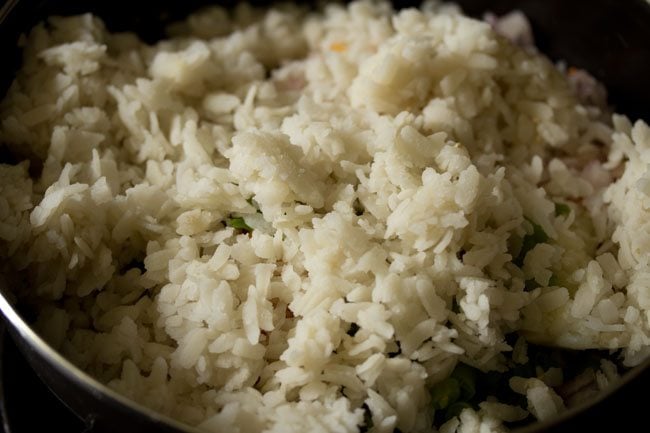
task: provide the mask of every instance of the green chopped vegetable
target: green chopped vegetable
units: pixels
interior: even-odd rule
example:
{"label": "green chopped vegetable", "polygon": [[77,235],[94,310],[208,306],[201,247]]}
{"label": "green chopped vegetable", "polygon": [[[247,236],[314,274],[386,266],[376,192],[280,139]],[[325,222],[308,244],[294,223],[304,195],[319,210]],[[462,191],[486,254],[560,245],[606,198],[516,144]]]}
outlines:
{"label": "green chopped vegetable", "polygon": [[437,410],[446,408],[458,400],[461,395],[461,387],[457,379],[449,377],[434,386],[431,390],[431,395],[433,408]]}
{"label": "green chopped vegetable", "polygon": [[554,274],[550,277],[548,284],[549,288],[551,286],[559,286],[560,284],[559,278]]}
{"label": "green chopped vegetable", "polygon": [[463,409],[472,407],[472,400],[476,395],[476,384],[478,371],[472,367],[459,362],[449,377],[438,384],[431,390],[432,403],[434,410],[439,410],[446,409],[444,413],[444,421],[448,420],[455,416],[459,415]]}
{"label": "green chopped vegetable", "polygon": [[525,256],[538,244],[547,242],[549,238],[545,231],[543,230],[541,226],[527,219],[533,227],[533,233],[526,235],[523,239],[521,249],[517,257],[514,261],[516,265],[521,267],[523,264]]}
{"label": "green chopped vegetable", "polygon": [[564,203],[555,203],[555,215],[558,216],[567,216],[571,213],[571,209],[570,206]]}
{"label": "green chopped vegetable", "polygon": [[452,373],[451,377],[457,380],[459,384],[461,392],[461,398],[464,400],[469,400],[473,398],[476,393],[476,383],[477,371],[473,368],[463,363],[459,363]]}
{"label": "green chopped vegetable", "polygon": [[234,218],[230,218],[226,219],[226,225],[245,232],[249,232],[253,231],[253,228],[248,225],[245,221],[243,217],[232,217]]}
{"label": "green chopped vegetable", "polygon": [[472,406],[468,403],[461,401],[454,403],[448,407],[445,413],[445,420],[448,420],[456,416],[459,416],[462,411],[467,408],[472,408]]}
{"label": "green chopped vegetable", "polygon": [[533,233],[525,236],[523,240],[522,248],[522,252],[526,253],[533,249],[537,244],[546,242],[549,240],[549,236],[546,233],[541,226],[529,220],[533,228]]}

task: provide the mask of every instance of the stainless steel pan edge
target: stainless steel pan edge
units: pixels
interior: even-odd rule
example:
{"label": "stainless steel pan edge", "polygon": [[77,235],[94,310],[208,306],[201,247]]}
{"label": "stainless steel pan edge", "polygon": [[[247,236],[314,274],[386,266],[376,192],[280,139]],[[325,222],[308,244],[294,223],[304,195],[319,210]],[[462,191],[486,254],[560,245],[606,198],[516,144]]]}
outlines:
{"label": "stainless steel pan edge", "polygon": [[93,378],[63,357],[43,340],[23,319],[9,301],[5,282],[0,280],[0,311],[4,317],[9,332],[18,347],[38,375],[66,406],[83,419],[89,429],[93,431],[104,431],[173,432],[198,433],[198,430],[158,413],[123,396]]}

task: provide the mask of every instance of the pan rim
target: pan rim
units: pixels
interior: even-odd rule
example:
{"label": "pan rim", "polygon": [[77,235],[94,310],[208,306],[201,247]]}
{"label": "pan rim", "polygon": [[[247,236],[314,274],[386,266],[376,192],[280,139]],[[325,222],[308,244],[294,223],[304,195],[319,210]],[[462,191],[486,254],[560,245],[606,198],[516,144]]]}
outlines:
{"label": "pan rim", "polygon": [[[22,317],[9,301],[6,295],[6,282],[0,281],[0,312],[9,326],[9,333],[13,338],[17,336],[27,342],[30,348],[34,351],[51,366],[56,369],[64,376],[89,392],[100,394],[104,397],[112,400],[132,411],[142,415],[154,422],[163,423],[181,432],[192,433],[199,433],[201,430],[160,413],[118,393],[82,370],[56,351],[40,336],[31,327]],[[14,330],[15,334],[10,331]]]}

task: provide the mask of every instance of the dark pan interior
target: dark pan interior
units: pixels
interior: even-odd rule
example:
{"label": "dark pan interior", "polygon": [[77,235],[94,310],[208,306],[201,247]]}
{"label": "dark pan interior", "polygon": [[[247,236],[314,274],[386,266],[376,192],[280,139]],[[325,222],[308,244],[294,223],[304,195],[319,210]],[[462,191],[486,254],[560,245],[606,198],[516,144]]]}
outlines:
{"label": "dark pan interior", "polygon": [[[486,10],[501,14],[516,9],[522,10],[532,21],[537,46],[554,60],[565,60],[568,64],[586,69],[606,85],[610,95],[610,103],[620,112],[634,118],[650,119],[650,87],[643,82],[650,74],[650,5],[643,0],[456,0],[470,16],[481,17]],[[124,30],[135,31],[146,41],[152,42],[162,37],[166,25],[209,3],[216,3],[227,6],[238,3],[234,0],[216,1],[196,0],[144,2],[120,0],[98,0],[91,2],[80,0],[63,1],[29,0],[6,0],[5,8],[14,4],[10,19],[4,21],[0,30],[0,52],[5,53],[6,62],[0,73],[0,89],[3,95],[21,58],[15,46],[16,36],[49,15],[58,14],[66,15],[91,11],[102,17],[112,31]],[[399,8],[420,5],[420,1],[395,0],[394,4]],[[249,0],[253,5],[268,5],[271,1]],[[311,0],[298,3],[316,4],[320,2]]]}
{"label": "dark pan interior", "polygon": [[[617,111],[634,118],[650,119],[650,87],[644,81],[650,74],[650,5],[643,0],[572,0],[456,0],[469,15],[481,17],[486,10],[501,14],[516,8],[522,10],[532,21],[537,46],[554,60],[565,60],[567,64],[588,70],[606,85],[609,92],[609,101]],[[146,41],[153,42],[162,37],[166,25],[209,3],[232,5],[235,1],[212,2],[197,0],[142,2],[119,0],[80,1],[8,0],[0,10],[0,50],[6,58],[0,72],[0,95],[4,95],[20,62],[20,52],[16,45],[18,36],[49,15],[66,15],[87,12],[92,12],[100,16],[112,31],[133,30]],[[650,383],[650,369],[638,368],[626,379],[627,383],[608,398],[579,413],[569,413],[557,422],[530,426],[525,431],[571,432],[592,429],[596,431],[619,431],[621,417],[642,422],[645,406],[644,399],[638,397]],[[397,7],[417,6],[420,2],[395,1]],[[127,426],[114,418],[114,425],[107,430],[117,431]],[[113,414],[119,415],[119,410],[115,411],[116,402],[107,402]],[[10,156],[0,153],[0,162],[10,162]],[[268,4],[268,1],[248,1],[253,4]],[[100,403],[105,396],[95,394]],[[138,431],[149,430],[138,424]],[[623,423],[629,427],[639,424]],[[48,367],[41,361],[43,370]]]}

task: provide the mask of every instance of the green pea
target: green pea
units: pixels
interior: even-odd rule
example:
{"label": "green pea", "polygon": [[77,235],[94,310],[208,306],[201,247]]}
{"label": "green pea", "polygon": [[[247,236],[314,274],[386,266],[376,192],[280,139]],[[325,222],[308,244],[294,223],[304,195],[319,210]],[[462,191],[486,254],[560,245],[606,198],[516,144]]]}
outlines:
{"label": "green pea", "polygon": [[525,256],[538,244],[547,242],[549,239],[549,237],[539,224],[537,224],[530,220],[528,220],[533,228],[533,233],[528,234],[524,237],[522,241],[522,245],[519,253],[517,257],[513,262],[518,266],[522,266],[524,261]]}
{"label": "green pea", "polygon": [[555,203],[555,215],[558,216],[567,216],[571,213],[571,209],[570,206],[564,203]]}

